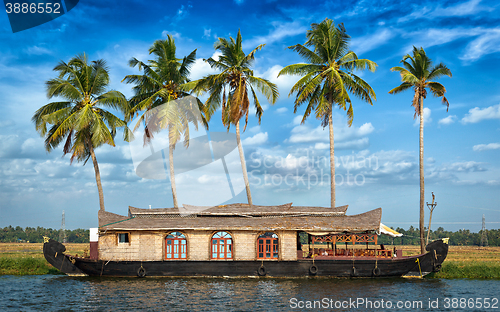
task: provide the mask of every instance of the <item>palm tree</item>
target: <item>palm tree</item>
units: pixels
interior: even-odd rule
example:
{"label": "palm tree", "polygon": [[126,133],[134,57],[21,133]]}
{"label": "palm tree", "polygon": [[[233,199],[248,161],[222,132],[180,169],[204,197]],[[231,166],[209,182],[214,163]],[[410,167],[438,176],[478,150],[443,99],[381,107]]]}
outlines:
{"label": "palm tree", "polygon": [[420,219],[419,223],[420,231],[420,238],[421,252],[425,253],[424,230],[424,163],[423,156],[424,152],[423,133],[424,122],[423,115],[423,100],[427,96],[427,87],[435,97],[442,97],[442,102],[448,109],[449,105],[448,101],[444,95],[446,91],[445,87],[441,83],[431,81],[445,75],[451,77],[451,72],[442,62],[434,67],[431,61],[427,56],[423,48],[418,49],[413,46],[413,55],[406,54],[402,60],[403,67],[394,67],[390,70],[399,72],[401,76],[402,84],[388,92],[391,94],[396,94],[411,88],[414,88],[414,96],[412,104],[415,110],[414,119],[418,114],[420,117],[420,156],[419,160],[420,180]]}
{"label": "palm tree", "polygon": [[297,52],[307,63],[289,65],[282,69],[278,75],[297,75],[302,76],[290,91],[289,96],[296,93],[294,114],[302,104],[306,102],[307,106],[302,120],[302,124],[314,109],[316,118],[322,120],[322,127],[329,126],[331,181],[331,208],[335,207],[335,174],[334,151],[334,137],[332,111],[335,104],[347,112],[349,127],[353,123],[353,108],[349,93],[372,105],[372,98],[376,100],[376,95],[367,82],[355,75],[353,71],[368,69],[373,72],[378,64],[367,59],[359,59],[355,53],[349,50],[349,37],[342,23],[335,26],[333,21],[327,18],[319,24],[313,23],[306,34],[307,40],[304,45],[298,44],[288,48]]}
{"label": "palm tree", "polygon": [[[176,45],[173,37],[169,34],[166,40],[156,40],[149,50],[149,54],[155,55],[155,60],[149,60],[147,64],[133,58],[129,61],[129,65],[143,71],[143,75],[127,75],[122,81],[135,84],[133,90],[135,94],[130,101],[132,106],[126,119],[131,119],[134,115],[138,115],[140,111],[144,111],[135,126],[134,131],[144,122],[145,128],[145,144],[151,140],[153,133],[168,128],[169,138],[169,155],[170,177],[174,207],[178,207],[173,158],[173,152],[178,141],[183,135],[185,147],[189,146],[189,123],[193,123],[197,129],[199,120],[206,125],[204,118],[197,113],[203,111],[203,104],[197,98],[189,97],[188,86],[190,69],[196,59],[196,50],[192,51],[189,55],[183,58],[181,62],[176,56]],[[198,108],[197,112],[190,108],[193,104]]]}
{"label": "palm tree", "polygon": [[242,168],[248,203],[252,206],[252,201],[245,161],[240,139],[240,120],[245,115],[245,126],[243,130],[244,132],[247,125],[250,106],[250,102],[248,92],[250,91],[253,99],[257,117],[260,125],[263,110],[258,99],[255,89],[264,95],[271,104],[275,103],[279,95],[277,87],[275,84],[263,78],[254,76],[253,72],[250,68],[255,58],[255,53],[263,48],[266,44],[262,44],[253,49],[250,53],[245,54],[242,49],[242,38],[239,30],[235,41],[231,36],[229,40],[220,37],[213,47],[222,53],[217,60],[212,58],[204,60],[213,68],[221,71],[219,74],[209,75],[197,81],[196,86],[194,90],[199,92],[206,91],[210,94],[205,104],[205,108],[208,121],[215,112],[222,104],[222,121],[229,131],[231,124],[235,125],[237,142]]}
{"label": "palm tree", "polygon": [[[99,196],[100,210],[105,210],[104,201],[99,169],[94,150],[105,143],[115,147],[114,139],[117,127],[126,127],[126,122],[120,119],[104,108],[108,108],[120,111],[126,115],[128,108],[128,103],[124,95],[117,91],[106,91],[109,80],[109,71],[104,60],[93,61],[89,64],[85,53],[72,58],[68,63],[61,61],[53,70],[59,73],[58,77],[46,82],[48,98],[61,97],[67,101],[56,101],[45,105],[36,111],[32,118],[37,130],[45,140],[46,151],[51,151],[64,141],[63,154],[71,153],[71,163],[74,159],[85,162],[91,157],[94,167]],[[124,134],[127,141],[128,130],[125,128]],[[46,128],[50,124],[50,129]]]}

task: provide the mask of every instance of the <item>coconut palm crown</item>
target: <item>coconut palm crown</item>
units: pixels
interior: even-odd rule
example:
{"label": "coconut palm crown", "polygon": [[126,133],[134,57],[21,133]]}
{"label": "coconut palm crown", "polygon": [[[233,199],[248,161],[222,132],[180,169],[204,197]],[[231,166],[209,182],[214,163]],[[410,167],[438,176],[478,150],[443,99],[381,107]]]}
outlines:
{"label": "coconut palm crown", "polygon": [[204,111],[203,103],[196,98],[189,96],[189,78],[190,70],[196,59],[196,49],[182,59],[176,58],[176,47],[174,38],[169,34],[165,40],[158,40],[150,47],[149,54],[154,56],[154,60],[149,60],[147,64],[134,58],[129,61],[130,67],[136,67],[144,73],[139,75],[127,75],[122,81],[136,85],[133,87],[134,95],[131,99],[131,108],[127,120],[131,120],[134,115],[138,116],[139,112],[143,112],[134,127],[134,131],[143,123],[145,127],[144,140],[146,145],[153,137],[154,133],[168,128],[169,140],[169,154],[170,176],[174,207],[178,207],[173,159],[173,151],[177,142],[184,136],[184,146],[189,147],[189,123],[193,124],[197,130],[199,121],[207,127],[206,119],[200,114]]}
{"label": "coconut palm crown", "polygon": [[[93,61],[89,64],[86,54],[82,54],[73,58],[67,63],[61,61],[53,70],[59,73],[58,77],[46,82],[47,98],[59,97],[65,100],[46,104],[36,111],[32,118],[37,130],[45,140],[45,147],[47,151],[51,151],[64,141],[63,154],[71,153],[71,163],[74,159],[85,162],[91,157],[93,161],[99,195],[100,209],[104,210],[104,201],[99,169],[94,150],[105,143],[115,147],[114,139],[117,128],[126,127],[126,122],[122,120],[106,109],[112,109],[127,114],[129,109],[127,100],[123,94],[117,91],[106,91],[109,80],[109,71],[104,60]],[[129,130],[125,129],[124,133],[126,141]]]}
{"label": "coconut palm crown", "polygon": [[279,93],[276,85],[268,80],[255,76],[251,67],[255,59],[255,53],[263,48],[266,44],[260,44],[249,53],[245,54],[242,48],[242,37],[239,30],[236,39],[219,38],[214,45],[215,50],[222,52],[218,59],[210,58],[205,60],[212,68],[220,71],[220,73],[207,76],[197,81],[194,90],[198,92],[208,92],[209,96],[205,104],[207,119],[210,119],[218,108],[222,106],[222,121],[229,131],[231,124],[235,125],[236,131],[237,142],[239,150],[248,201],[251,206],[252,202],[245,162],[240,140],[240,119],[245,117],[245,125],[243,131],[246,129],[251,104],[249,94],[250,93],[259,123],[260,125],[263,110],[256,93],[257,90],[266,97],[269,103],[274,104],[279,96]]}
{"label": "coconut palm crown", "polygon": [[414,94],[412,105],[415,110],[414,118],[420,115],[420,126],[419,133],[420,135],[419,146],[420,196],[420,217],[419,224],[420,232],[421,252],[425,253],[424,228],[424,171],[424,154],[423,131],[424,126],[423,109],[423,101],[427,95],[428,88],[435,97],[442,97],[442,104],[446,105],[448,112],[449,103],[444,95],[446,91],[445,87],[441,84],[432,80],[436,79],[443,76],[452,76],[451,72],[445,65],[441,63],[433,67],[432,61],[427,56],[423,48],[413,47],[412,55],[408,54],[401,60],[403,67],[399,66],[391,68],[391,71],[395,71],[399,72],[401,76],[402,84],[388,92],[391,94],[396,94],[404,91],[413,88]]}
{"label": "coconut palm crown", "polygon": [[335,25],[331,19],[326,19],[319,24],[313,23],[306,34],[307,41],[303,45],[299,44],[288,47],[300,55],[307,62],[287,66],[281,70],[278,76],[285,75],[295,75],[302,76],[291,89],[289,95],[296,94],[294,105],[294,114],[302,104],[307,104],[302,120],[302,124],[314,110],[316,118],[322,120],[322,127],[329,126],[330,140],[331,193],[331,207],[335,207],[335,177],[333,123],[332,112],[334,104],[346,111],[348,119],[348,125],[352,126],[353,116],[353,108],[350,94],[372,105],[372,100],[376,99],[375,93],[368,83],[354,73],[355,71],[368,69],[372,72],[376,70],[377,64],[367,59],[359,59],[355,53],[349,50],[349,42],[350,38],[342,24]]}
{"label": "coconut palm crown", "polygon": [[444,95],[446,92],[446,88],[440,83],[431,80],[446,76],[452,77],[452,73],[442,62],[434,67],[432,62],[427,56],[422,46],[420,49],[413,47],[412,55],[408,54],[404,56],[401,62],[403,67],[399,66],[393,67],[390,70],[399,72],[401,76],[402,84],[388,92],[391,94],[396,94],[412,88],[414,89],[414,96],[412,104],[415,110],[414,118],[420,116],[421,106],[427,95],[427,90],[428,88],[435,97],[442,97],[442,104],[447,106],[447,112],[449,107],[449,103],[447,99]]}

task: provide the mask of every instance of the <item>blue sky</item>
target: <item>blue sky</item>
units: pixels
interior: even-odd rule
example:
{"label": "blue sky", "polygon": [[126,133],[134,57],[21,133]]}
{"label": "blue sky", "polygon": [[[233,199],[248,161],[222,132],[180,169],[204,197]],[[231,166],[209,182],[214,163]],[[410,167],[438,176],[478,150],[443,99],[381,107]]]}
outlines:
{"label": "blue sky", "polygon": [[[86,52],[91,60],[105,58],[110,68],[111,88],[132,96],[131,86],[120,82],[125,75],[137,73],[137,69],[128,67],[128,60],[133,57],[146,61],[148,49],[154,41],[172,34],[176,41],[178,55],[182,57],[197,48],[197,60],[190,77],[197,80],[212,71],[202,59],[214,56],[213,44],[218,37],[235,36],[241,29],[245,53],[262,43],[267,45],[255,55],[254,74],[276,82],[281,96],[274,107],[266,103],[261,125],[250,115],[248,129],[242,135],[254,202],[260,204],[329,205],[328,148],[328,133],[313,116],[300,126],[301,110],[293,114],[293,98],[287,96],[297,77],[276,77],[283,66],[303,61],[286,47],[305,41],[305,33],[312,23],[318,23],[328,17],[344,25],[351,38],[350,47],[361,58],[366,58],[378,63],[377,71],[359,73],[373,88],[377,96],[373,106],[354,99],[354,123],[348,128],[344,110],[334,110],[335,149],[337,160],[337,205],[349,204],[349,215],[383,207],[383,222],[390,226],[407,228],[418,224],[419,196],[418,167],[418,127],[413,118],[412,91],[390,96],[388,91],[401,83],[399,75],[390,71],[413,46],[423,47],[435,64],[442,62],[449,67],[454,76],[438,80],[446,86],[450,107],[448,113],[438,98],[428,97],[425,101],[425,151],[426,201],[431,201],[431,192],[435,193],[438,204],[433,216],[433,228],[480,230],[482,214],[486,216],[487,228],[500,228],[500,81],[497,76],[500,65],[500,6],[496,1],[425,1],[414,5],[402,4],[398,1],[268,1],[256,3],[249,1],[121,1],[119,5],[115,2],[82,0],[67,14],[46,24],[13,34],[6,14],[0,14],[0,105],[0,227],[11,225],[60,228],[62,210],[66,210],[66,228],[85,228],[97,226],[98,197],[92,164],[70,163],[69,157],[62,157],[62,147],[48,154],[30,119],[36,110],[47,102],[44,81],[56,76],[52,69],[60,60],[67,61],[78,53]],[[168,207],[172,205],[169,180],[146,180],[136,174],[130,147],[117,136],[117,147],[102,147],[96,152],[102,174],[106,210],[125,215],[129,205],[137,207]],[[183,192],[195,203],[220,199],[200,196],[204,190],[217,195],[218,179],[207,172],[178,178],[180,183],[189,186]],[[225,131],[216,115],[210,123],[210,132]],[[228,202],[245,202],[244,191]],[[315,176],[323,177],[324,183],[316,183]]]}

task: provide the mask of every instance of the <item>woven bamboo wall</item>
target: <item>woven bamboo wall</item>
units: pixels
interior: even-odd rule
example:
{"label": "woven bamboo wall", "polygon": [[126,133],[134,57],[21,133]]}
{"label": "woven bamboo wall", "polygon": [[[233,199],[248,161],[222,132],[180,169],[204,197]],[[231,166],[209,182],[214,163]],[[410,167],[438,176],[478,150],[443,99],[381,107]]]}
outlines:
{"label": "woven bamboo wall", "polygon": [[[102,260],[125,261],[160,261],[165,259],[165,238],[169,231],[108,231],[105,233],[100,233],[99,242],[99,258]],[[257,238],[260,233],[248,231],[229,231],[233,239],[233,260],[255,260],[257,255]],[[210,244],[213,231],[201,231],[187,230],[181,232],[186,235],[188,248],[188,260],[210,260]],[[277,231],[279,239],[279,256],[280,260],[297,260],[296,245],[297,247],[295,231]],[[129,243],[118,243],[117,233],[129,233]]]}
{"label": "woven bamboo wall", "polygon": [[209,260],[209,256],[210,240],[212,232],[210,231],[182,231],[186,235],[188,247],[188,260]]}
{"label": "woven bamboo wall", "polygon": [[[105,234],[101,233],[99,239],[99,257],[103,260],[124,261],[141,260],[146,261],[163,260],[164,256],[164,251],[163,242],[165,234],[161,232],[148,231],[136,232],[138,231],[124,232],[120,232],[108,232]],[[129,243],[118,243],[117,233],[129,233]]]}
{"label": "woven bamboo wall", "polygon": [[233,256],[235,260],[256,260],[256,245],[257,233],[245,231],[231,231],[233,239],[233,250],[234,256]]}
{"label": "woven bamboo wall", "polygon": [[282,231],[282,232],[278,234],[281,240],[280,241],[281,252],[280,253],[281,260],[297,260],[297,235],[295,231]]}

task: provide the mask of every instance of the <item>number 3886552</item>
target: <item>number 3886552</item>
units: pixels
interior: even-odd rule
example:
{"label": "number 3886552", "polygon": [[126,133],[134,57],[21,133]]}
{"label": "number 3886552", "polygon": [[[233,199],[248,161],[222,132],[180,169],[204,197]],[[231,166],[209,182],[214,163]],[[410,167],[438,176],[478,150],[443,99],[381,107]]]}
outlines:
{"label": "number 3886552", "polygon": [[61,3],[5,3],[7,14],[13,13],[18,14],[39,14],[48,13],[48,14],[52,13],[61,14]]}

